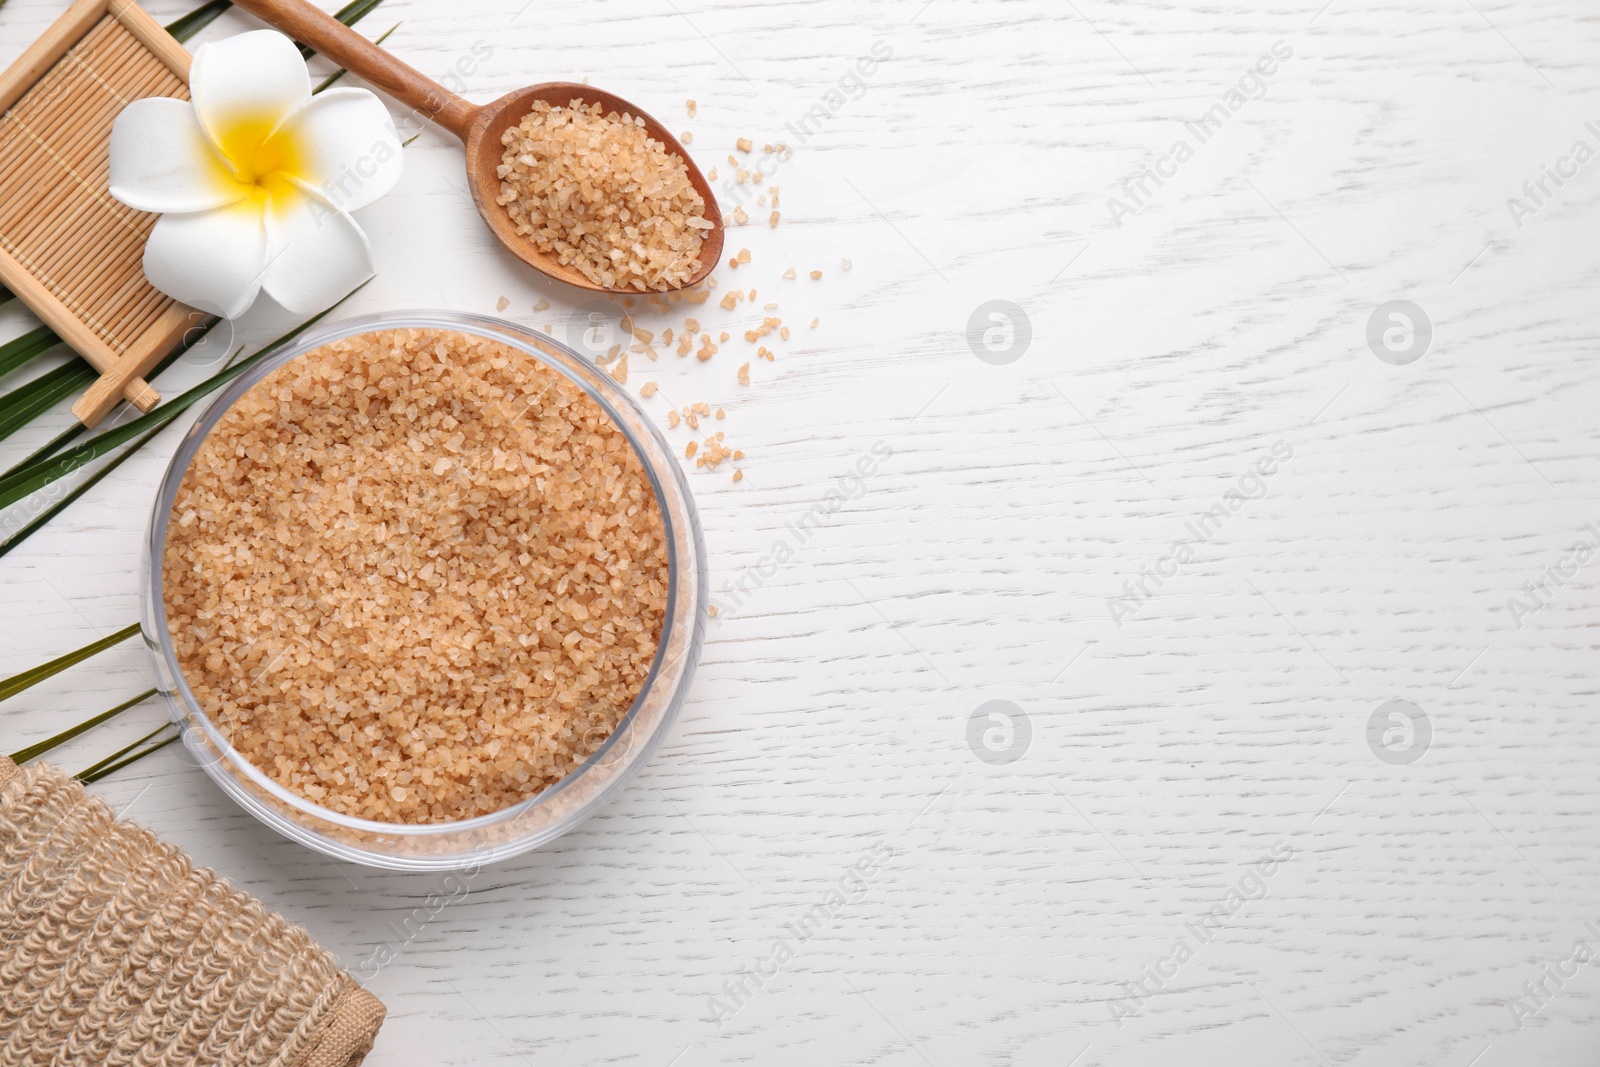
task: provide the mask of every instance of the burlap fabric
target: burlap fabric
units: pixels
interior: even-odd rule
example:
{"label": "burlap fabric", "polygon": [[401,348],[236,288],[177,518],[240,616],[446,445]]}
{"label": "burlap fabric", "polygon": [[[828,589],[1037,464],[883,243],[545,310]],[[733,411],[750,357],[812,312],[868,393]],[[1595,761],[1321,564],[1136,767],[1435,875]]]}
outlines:
{"label": "burlap fabric", "polygon": [[307,934],[138,826],[116,820],[110,808],[57,769],[37,763],[20,768],[0,756],[0,1067],[214,1067],[355,1067],[364,1059],[386,1012],[382,1004],[353,981]]}

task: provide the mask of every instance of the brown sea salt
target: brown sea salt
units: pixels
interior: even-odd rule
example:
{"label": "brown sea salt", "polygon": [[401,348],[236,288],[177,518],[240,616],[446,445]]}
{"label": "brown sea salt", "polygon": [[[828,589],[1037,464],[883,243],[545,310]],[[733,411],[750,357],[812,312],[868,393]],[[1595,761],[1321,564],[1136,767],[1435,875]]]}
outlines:
{"label": "brown sea salt", "polygon": [[502,183],[497,202],[505,207],[517,230],[545,254],[554,253],[560,263],[574,267],[594,284],[613,290],[662,291],[680,288],[695,276],[703,235],[711,229],[701,194],[693,188],[685,161],[649,135],[640,117],[603,111],[598,103],[586,106],[576,98],[565,108],[538,101],[531,112],[502,135],[504,151],[497,173]]}
{"label": "brown sea salt", "polygon": [[582,389],[518,351],[492,340],[446,331],[393,329],[322,345],[272,373],[242,397],[204,440],[178,491],[163,557],[165,606],[178,660],[196,699],[242,754],[280,785],[342,814],[387,822],[426,823],[466,818],[502,809],[559,781],[604,742],[631,705],[650,667],[664,622],[668,574],[661,515],[642,463],[623,434]]}

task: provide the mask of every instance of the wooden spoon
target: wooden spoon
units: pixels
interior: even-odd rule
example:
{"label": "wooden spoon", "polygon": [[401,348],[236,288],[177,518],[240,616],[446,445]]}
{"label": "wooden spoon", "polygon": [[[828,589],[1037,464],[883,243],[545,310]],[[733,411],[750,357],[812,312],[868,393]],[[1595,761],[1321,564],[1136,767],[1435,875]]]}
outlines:
{"label": "wooden spoon", "polygon": [[511,93],[487,105],[477,106],[450,92],[304,0],[235,0],[236,4],[356,74],[457,136],[465,144],[467,181],[479,213],[504,246],[530,266],[552,278],[586,290],[606,292],[638,292],[634,290],[610,290],[589,280],[579,271],[538,250],[530,238],[518,234],[505,208],[496,202],[502,186],[497,171],[503,155],[502,134],[529,113],[537,100],[565,108],[576,98],[587,104],[599,103],[606,112],[627,113],[643,119],[650,135],[685,162],[691,183],[704,201],[704,216],[713,226],[705,234],[692,278],[676,288],[686,288],[703,280],[718,263],[724,244],[724,227],[718,203],[705,177],[680,144],[662,124],[622,98],[586,85],[562,82],[538,84]]}

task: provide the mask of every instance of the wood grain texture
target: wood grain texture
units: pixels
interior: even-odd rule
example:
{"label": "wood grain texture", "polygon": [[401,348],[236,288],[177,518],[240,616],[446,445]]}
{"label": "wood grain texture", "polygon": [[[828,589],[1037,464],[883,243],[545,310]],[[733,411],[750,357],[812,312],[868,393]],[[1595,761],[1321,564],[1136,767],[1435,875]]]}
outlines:
{"label": "wood grain texture", "polygon": [[[236,808],[172,748],[96,789],[309,929],[358,972],[382,945],[395,954],[367,983],[391,1008],[371,1064],[1009,1064],[1582,1065],[1600,1043],[1597,963],[1582,965],[1519,1030],[1509,1004],[1600,925],[1599,561],[1577,569],[1520,628],[1508,606],[1599,522],[1594,291],[1600,276],[1600,160],[1584,163],[1517,225],[1506,203],[1583,141],[1600,150],[1600,17],[1582,3],[1113,5],[1095,0],[540,4],[388,0],[362,32],[403,22],[386,46],[475,103],[537,80],[590,78],[695,135],[689,150],[726,174],[735,138],[787,142],[780,227],[729,228],[754,261],[723,280],[777,301],[795,336],[739,388],[737,341],[711,361],[633,358],[629,385],[659,381],[652,412],[702,399],[729,412],[716,427],[748,454],[745,481],[693,471],[714,568],[713,590],[753,589],[713,625],[692,697],[670,741],[620,800],[551,848],[478,873],[465,896],[416,921],[441,880],[339,866],[274,835]],[[424,129],[395,193],[361,213],[381,274],[346,310],[437,307],[505,314],[570,337],[588,313],[581,296],[530,276],[478,223],[450,137]],[[174,428],[5,561],[1,670],[33,664],[136,617],[140,536]],[[0,708],[6,744],[20,747],[146,686],[142,653],[130,646]],[[889,858],[719,1029],[710,1006],[877,847]],[[1276,846],[1291,850],[1264,886],[1119,1026],[1111,1008]],[[1278,444],[1293,454],[1118,627],[1109,608]],[[1368,316],[1395,298],[1422,306],[1436,331],[1423,359],[1394,367],[1367,349]],[[1019,761],[992,766],[967,746],[968,717],[988,700],[1010,700],[1028,715],[1032,739]],[[999,298],[1026,310],[1032,344],[1005,367],[975,359],[965,336],[974,309]],[[1422,708],[1434,735],[1422,760],[1392,766],[1368,748],[1368,718],[1395,697]],[[1187,131],[1280,43],[1292,51],[1202,144]],[[1188,136],[1194,151],[1117,226],[1107,202]],[[0,14],[0,49],[14,57],[56,12],[45,0],[11,0]],[[151,728],[161,713],[148,706],[62,757],[72,770]],[[264,310],[237,324],[235,340],[270,337],[278,320]],[[801,540],[791,530],[833,492],[845,499]],[[893,53],[857,85],[848,75],[877,46]],[[893,455],[859,479],[854,465],[880,441]],[[187,359],[161,385],[175,392],[202,371]],[[0,309],[2,337],[31,324]],[[18,455],[55,427],[7,443]],[[208,37],[251,24],[230,14]]]}

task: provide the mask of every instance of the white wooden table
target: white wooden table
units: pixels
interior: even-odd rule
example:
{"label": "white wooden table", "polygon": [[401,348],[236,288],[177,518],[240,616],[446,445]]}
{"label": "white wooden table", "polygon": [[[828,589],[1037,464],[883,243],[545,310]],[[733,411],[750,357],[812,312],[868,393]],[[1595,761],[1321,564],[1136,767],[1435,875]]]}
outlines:
{"label": "white wooden table", "polygon": [[[692,131],[699,159],[726,172],[735,137],[786,142],[780,227],[729,231],[755,258],[726,282],[756,288],[799,330],[739,388],[737,340],[711,361],[634,359],[630,388],[658,380],[651,411],[702,399],[721,406],[748,477],[693,472],[718,587],[755,590],[714,625],[691,698],[668,744],[618,802],[550,848],[480,872],[463,899],[419,913],[442,879],[341,866],[279,838],[239,810],[171,748],[95,789],[313,932],[391,1006],[372,1064],[1073,1064],[1422,1064],[1455,1067],[1593,1063],[1600,1043],[1600,961],[1567,963],[1580,940],[1600,951],[1600,584],[1600,561],[1569,558],[1575,542],[1600,540],[1596,288],[1600,283],[1600,161],[1571,157],[1574,141],[1600,152],[1600,20],[1578,0],[1177,6],[1100,0],[530,3],[388,0],[361,28],[429,72],[488,47],[465,92],[481,101],[531,81],[589,77]],[[140,536],[174,428],[1,564],[0,674],[39,662],[136,618]],[[400,188],[363,214],[381,272],[348,311],[449,306],[570,330],[580,300],[531,276],[492,243],[463,194],[457,146],[431,129],[410,147]],[[143,654],[130,644],[0,707],[7,750],[146,687]],[[59,10],[52,0],[11,0],[0,13],[0,50],[8,62]],[[1395,299],[1423,309],[1434,332],[1420,359],[1402,329],[1370,348],[1368,318]],[[75,770],[157,724],[151,703],[58,756]],[[968,345],[968,318],[991,300],[1010,301],[1028,320],[978,321],[1001,351]],[[239,340],[270,336],[284,318],[259,310],[237,325]],[[7,463],[65,423],[59,420],[1,445]],[[971,717],[991,700],[1014,704],[1012,722]],[[33,325],[14,307],[0,315],[0,338]],[[893,455],[850,479],[874,446]],[[229,14],[201,40],[249,25]],[[1566,569],[1535,601],[1522,588]],[[855,62],[893,53],[858,82]],[[164,21],[189,5],[157,0]]]}

